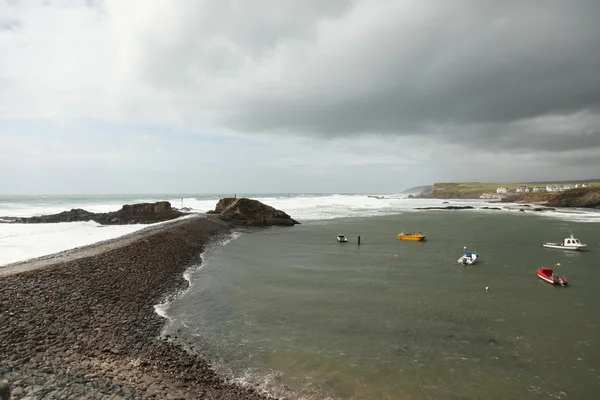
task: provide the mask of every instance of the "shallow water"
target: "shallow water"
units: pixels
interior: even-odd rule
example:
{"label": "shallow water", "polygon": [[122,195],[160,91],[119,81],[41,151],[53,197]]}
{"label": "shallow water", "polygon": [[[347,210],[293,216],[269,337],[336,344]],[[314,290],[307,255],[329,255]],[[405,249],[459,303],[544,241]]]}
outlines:
{"label": "shallow water", "polygon": [[[175,322],[167,329],[213,360],[220,371],[247,381],[258,382],[272,393],[283,394],[290,398],[389,399],[547,399],[592,399],[600,392],[600,294],[596,283],[600,277],[598,224],[565,221],[535,214],[492,211],[424,211],[381,217],[337,219],[307,222],[296,227],[243,231],[225,246],[217,246],[205,253],[203,266],[190,271],[191,288],[166,311]],[[570,229],[591,247],[587,254],[542,248],[542,241],[563,239]],[[557,264],[570,283],[568,288],[553,287],[535,277],[536,268]],[[464,267],[456,263],[464,248],[481,253],[478,265]],[[400,232],[421,231],[427,234],[426,242],[398,241],[395,236]],[[351,241],[340,245],[334,237],[343,232]],[[360,234],[362,245],[355,243]]]}

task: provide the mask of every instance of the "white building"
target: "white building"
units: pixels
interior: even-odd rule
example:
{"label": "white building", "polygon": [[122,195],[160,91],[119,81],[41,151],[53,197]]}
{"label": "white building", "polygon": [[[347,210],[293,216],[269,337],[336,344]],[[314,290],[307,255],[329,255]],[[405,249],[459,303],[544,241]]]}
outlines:
{"label": "white building", "polygon": [[516,188],[516,192],[519,193],[523,193],[530,192],[530,191],[529,187],[525,186],[520,186]]}
{"label": "white building", "polygon": [[551,192],[557,192],[561,191],[561,187],[557,185],[547,185],[546,187],[546,191]]}
{"label": "white building", "polygon": [[507,189],[504,187],[501,187],[497,188],[497,189],[496,193],[501,194],[505,194],[507,193]]}

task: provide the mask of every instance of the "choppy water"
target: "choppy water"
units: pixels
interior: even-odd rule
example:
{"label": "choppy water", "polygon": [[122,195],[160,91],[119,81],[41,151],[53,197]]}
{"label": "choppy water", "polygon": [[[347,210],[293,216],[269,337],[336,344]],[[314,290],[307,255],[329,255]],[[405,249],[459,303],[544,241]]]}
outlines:
{"label": "choppy water", "polygon": [[[224,246],[216,246],[204,254],[204,265],[189,272],[192,288],[166,311],[173,323],[167,330],[213,360],[221,371],[291,398],[320,399],[594,399],[600,392],[600,292],[597,285],[600,279],[600,236],[597,224],[570,221],[539,215],[493,211],[424,211],[395,215],[308,221],[300,226],[239,232]],[[588,253],[576,253],[542,248],[542,241],[563,239],[570,229],[591,247]],[[571,285],[567,288],[554,287],[537,279],[535,269],[558,263]],[[456,263],[465,245],[482,256],[479,265],[464,267]],[[428,234],[426,243],[398,241],[396,237],[400,231],[421,231]],[[339,232],[348,236],[351,242],[342,245],[334,239]],[[355,244],[360,234],[362,245]]]}

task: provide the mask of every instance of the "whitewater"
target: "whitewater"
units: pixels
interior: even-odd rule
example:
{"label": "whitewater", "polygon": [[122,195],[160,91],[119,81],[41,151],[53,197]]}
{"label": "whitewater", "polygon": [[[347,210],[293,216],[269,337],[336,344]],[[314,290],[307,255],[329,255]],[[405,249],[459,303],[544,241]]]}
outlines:
{"label": "whitewater", "polygon": [[[491,203],[485,200],[452,200],[408,198],[406,194],[243,194],[238,196],[253,198],[287,213],[300,222],[322,221],[340,218],[355,218],[391,215],[415,212],[428,212],[417,207],[472,206],[475,210],[449,211],[450,212],[519,212],[519,206],[515,204]],[[148,226],[143,224],[112,226],[102,226],[94,222],[74,222],[51,224],[16,224],[0,223],[0,262],[0,266],[48,255],[118,237],[134,232]],[[215,194],[203,195],[108,195],[86,196],[0,196],[0,222],[3,217],[27,217],[58,213],[75,208],[80,208],[93,212],[104,212],[117,211],[122,205],[146,202],[169,201],[173,207],[184,208],[192,212],[206,212],[214,209],[219,199],[230,195]],[[600,212],[583,209],[564,209],[539,213],[525,213],[529,216],[534,215],[539,217],[554,218],[577,222],[600,222]],[[502,210],[483,210],[479,207],[501,207]]]}

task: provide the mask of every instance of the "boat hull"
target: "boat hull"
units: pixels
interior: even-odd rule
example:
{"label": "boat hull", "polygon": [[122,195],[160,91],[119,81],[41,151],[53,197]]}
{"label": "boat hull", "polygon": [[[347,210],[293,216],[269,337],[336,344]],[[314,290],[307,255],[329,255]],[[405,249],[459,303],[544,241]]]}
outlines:
{"label": "boat hull", "polygon": [[553,270],[549,269],[539,269],[536,273],[538,277],[539,278],[545,282],[548,283],[555,285],[559,285],[566,286],[568,283],[567,279],[561,276],[553,276]]}
{"label": "boat hull", "polygon": [[398,239],[400,240],[417,241],[421,241],[425,240],[426,235],[404,235],[400,234],[399,236],[398,234]]}
{"label": "boat hull", "polygon": [[578,246],[572,245],[563,245],[559,243],[543,243],[543,247],[557,249],[565,250],[578,251],[586,251],[587,249],[587,245],[583,244]]}
{"label": "boat hull", "polygon": [[478,261],[478,257],[473,259],[464,256],[460,258],[459,257],[458,262],[459,264],[463,264],[470,265],[476,264]]}

